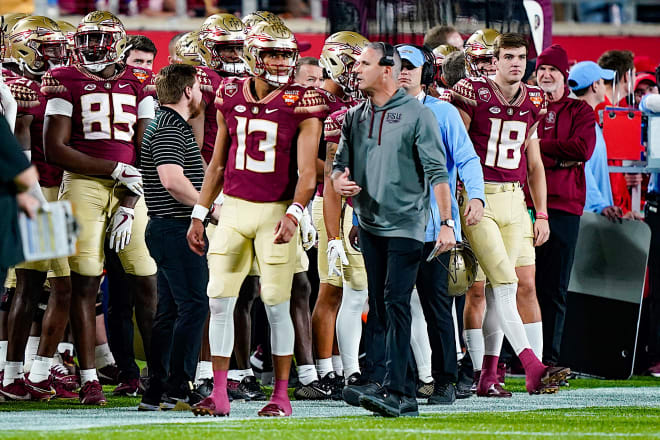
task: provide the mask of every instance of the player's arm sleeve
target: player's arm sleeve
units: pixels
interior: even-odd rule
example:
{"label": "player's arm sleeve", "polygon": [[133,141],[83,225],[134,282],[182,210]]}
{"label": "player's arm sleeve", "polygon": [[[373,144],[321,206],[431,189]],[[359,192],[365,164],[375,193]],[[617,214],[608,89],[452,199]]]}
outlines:
{"label": "player's arm sleeve", "polygon": [[420,104],[420,114],[415,127],[415,142],[423,168],[431,186],[448,182],[448,173],[446,163],[445,146],[439,130],[437,121],[432,111],[427,107]]}
{"label": "player's arm sleeve", "polygon": [[45,116],[52,115],[61,115],[71,117],[73,113],[73,97],[70,89],[53,74],[53,71],[49,71],[42,77],[41,91],[45,96],[47,100],[47,104],[45,112]]}
{"label": "player's arm sleeve", "polygon": [[17,104],[17,113],[20,115],[24,115],[29,114],[34,115],[37,108],[40,104],[38,94],[32,89],[22,84],[17,83],[13,83],[9,84],[9,89]]}
{"label": "player's arm sleeve", "polygon": [[572,115],[571,128],[568,138],[564,140],[552,139],[541,139],[540,144],[542,153],[560,160],[564,160],[586,162],[592,156],[596,141],[595,124],[595,117],[593,111],[586,105],[580,106],[576,112]]}
{"label": "player's arm sleeve", "polygon": [[165,164],[172,164],[181,166],[183,168],[185,164],[184,149],[180,147],[185,141],[184,135],[179,127],[168,126],[170,127],[158,127],[154,135],[151,139],[151,151],[153,160],[156,167]]}
{"label": "player's arm sleeve", "polygon": [[154,98],[150,95],[145,95],[138,104],[137,117],[139,119],[153,119],[155,116],[155,111]]}
{"label": "player's arm sleeve", "polygon": [[324,139],[326,142],[330,142],[338,144],[341,137],[341,128],[342,124],[338,121],[336,117],[336,113],[333,113],[326,118],[324,122]]}
{"label": "player's arm sleeve", "polygon": [[329,109],[325,99],[315,88],[312,87],[305,89],[299,103],[294,110],[294,112],[298,117],[300,121],[310,118],[317,118],[322,121],[325,120]]}
{"label": "player's arm sleeve", "polygon": [[472,119],[474,119],[474,114],[477,104],[476,99],[476,95],[473,84],[468,80],[464,78],[457,83],[451,90],[451,101],[454,106],[467,114]]}
{"label": "player's arm sleeve", "polygon": [[346,115],[344,122],[341,127],[341,134],[338,145],[337,151],[336,151],[333,163],[333,173],[336,171],[343,172],[345,168],[350,166],[350,151],[353,147],[352,142],[352,116],[353,112],[349,111]]}
{"label": "player's arm sleeve", "polygon": [[469,137],[459,113],[454,107],[449,107],[445,118],[443,135],[447,150],[452,157],[457,168],[458,173],[466,188],[469,199],[477,199],[481,200],[485,203],[483,170],[479,158]]}

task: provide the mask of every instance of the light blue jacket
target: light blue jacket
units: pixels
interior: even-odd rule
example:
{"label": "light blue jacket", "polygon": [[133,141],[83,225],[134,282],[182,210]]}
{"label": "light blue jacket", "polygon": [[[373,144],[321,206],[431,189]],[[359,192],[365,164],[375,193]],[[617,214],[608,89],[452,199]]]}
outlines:
{"label": "light blue jacket", "polygon": [[[436,118],[446,150],[446,163],[452,197],[452,217],[455,222],[455,234],[457,242],[462,241],[459,208],[455,195],[456,189],[457,172],[463,182],[468,194],[469,199],[479,199],[485,202],[483,173],[481,164],[458,111],[452,104],[421,93],[417,98],[432,110]],[[425,242],[435,242],[441,227],[441,219],[432,188],[430,194],[430,214],[425,235]]]}
{"label": "light blue jacket", "polygon": [[596,134],[596,143],[593,154],[585,164],[586,195],[585,206],[585,211],[601,213],[603,209],[614,204],[611,187],[607,159],[607,151],[601,127],[596,122],[595,126]]}

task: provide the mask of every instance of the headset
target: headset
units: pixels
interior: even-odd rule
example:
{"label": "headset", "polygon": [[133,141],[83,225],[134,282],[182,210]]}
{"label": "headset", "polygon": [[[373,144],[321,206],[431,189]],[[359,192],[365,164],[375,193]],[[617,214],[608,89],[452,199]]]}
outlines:
{"label": "headset", "polygon": [[379,66],[389,66],[391,67],[395,65],[394,56],[394,47],[390,44],[386,42],[379,42],[379,46],[380,45],[384,54],[379,61]]}

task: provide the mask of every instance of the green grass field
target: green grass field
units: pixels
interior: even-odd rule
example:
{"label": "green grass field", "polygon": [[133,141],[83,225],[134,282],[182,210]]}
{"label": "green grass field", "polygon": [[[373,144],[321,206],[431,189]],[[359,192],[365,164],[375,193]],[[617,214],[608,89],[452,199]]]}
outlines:
{"label": "green grass field", "polygon": [[[190,413],[160,413],[173,419],[161,423],[150,418],[153,413],[142,416],[135,411],[139,398],[111,398],[110,387],[106,387],[108,398],[108,409],[85,409],[76,402],[3,402],[0,406],[0,439],[61,439],[82,438],[110,440],[130,439],[151,440],[200,438],[261,439],[267,440],[286,439],[423,439],[429,438],[464,439],[594,439],[619,438],[660,439],[660,380],[648,377],[636,377],[627,381],[607,381],[592,379],[575,379],[559,394],[566,407],[547,409],[534,409],[545,402],[556,404],[552,397],[524,396],[524,379],[507,379],[507,388],[515,392],[512,409],[501,410],[502,399],[493,400],[473,398],[458,402],[451,407],[427,407],[420,405],[421,416],[417,418],[386,419],[369,415],[358,408],[352,413],[340,403],[331,404],[315,403],[313,408],[316,417],[304,417],[306,407],[293,407],[296,417],[288,419],[246,419],[235,415],[233,405],[231,418],[193,418]],[[104,411],[118,417],[134,417],[136,421],[98,428],[90,427]],[[32,420],[44,429],[18,427],[7,429],[12,424],[3,424],[2,420],[10,415],[17,416],[26,411],[26,420]],[[56,417],[71,417],[71,425],[54,431],[48,429],[48,419]],[[576,399],[575,405],[571,405],[572,396],[585,394],[591,397]],[[646,395],[638,403],[634,394],[627,396],[628,392]],[[599,395],[609,392],[608,397],[599,405]],[[326,417],[336,412],[342,416]],[[254,417],[254,410],[247,416]]]}

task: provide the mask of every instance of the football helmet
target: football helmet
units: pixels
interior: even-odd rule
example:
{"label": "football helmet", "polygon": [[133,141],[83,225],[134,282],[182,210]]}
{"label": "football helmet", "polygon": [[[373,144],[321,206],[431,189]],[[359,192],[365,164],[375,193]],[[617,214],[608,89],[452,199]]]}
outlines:
{"label": "football helmet", "polygon": [[493,29],[487,28],[478,30],[470,36],[465,45],[465,56],[466,72],[468,76],[488,76],[487,70],[479,67],[480,63],[486,62],[490,63],[494,55],[494,46],[496,38],[501,34]]}
{"label": "football helmet", "polygon": [[75,53],[78,63],[93,72],[99,72],[109,65],[119,61],[127,45],[126,32],[123,24],[115,15],[106,11],[94,11],[85,16],[78,26],[75,36]]}
{"label": "football helmet", "polygon": [[14,25],[23,18],[28,17],[28,14],[22,13],[10,13],[1,16],[0,21],[0,62],[6,63],[15,62],[11,58],[9,38],[9,35]]}
{"label": "football helmet", "polygon": [[66,39],[55,21],[43,16],[30,16],[22,19],[14,25],[9,35],[9,39],[11,51],[11,56],[19,65],[23,69],[34,75],[43,75],[48,69],[68,64],[69,60],[66,47]]}
{"label": "football helmet", "polygon": [[366,38],[356,32],[346,31],[340,31],[329,36],[324,43],[319,61],[320,64],[331,79],[340,85],[346,94],[353,95],[357,92],[356,76],[352,71],[356,61],[364,48],[369,42]]}
{"label": "football helmet", "polygon": [[244,26],[244,30],[246,34],[250,31],[253,26],[258,23],[263,21],[271,23],[279,23],[284,25],[282,19],[273,13],[268,11],[257,11],[245,16],[242,20]]}
{"label": "football helmet", "polygon": [[243,46],[245,37],[244,26],[241,20],[230,14],[216,14],[206,19],[199,31],[198,38],[203,49],[200,53],[203,62],[206,66],[223,72],[232,75],[242,75],[245,71],[245,66],[239,57],[223,55],[223,50],[236,50],[240,55]]}
{"label": "football helmet", "polygon": [[476,279],[478,264],[476,257],[468,243],[466,241],[456,244],[450,251],[450,255],[449,266],[447,267],[448,275],[448,296],[461,296],[470,288]]}
{"label": "football helmet", "polygon": [[67,48],[70,60],[72,63],[74,60],[74,55],[75,39],[76,27],[72,24],[66,21],[62,20],[58,20],[56,23],[67,40]]}
{"label": "football helmet", "polygon": [[[254,25],[246,36],[242,58],[250,74],[263,79],[271,85],[278,87],[290,83],[293,77],[298,56],[298,48],[296,39],[292,32],[284,25],[280,23],[272,23],[263,21]],[[276,52],[286,55],[286,64],[265,64],[264,54],[268,52]]]}
{"label": "football helmet", "polygon": [[198,32],[187,32],[176,42],[175,51],[178,63],[199,66],[202,64],[202,57],[200,56],[199,45],[199,39]]}

